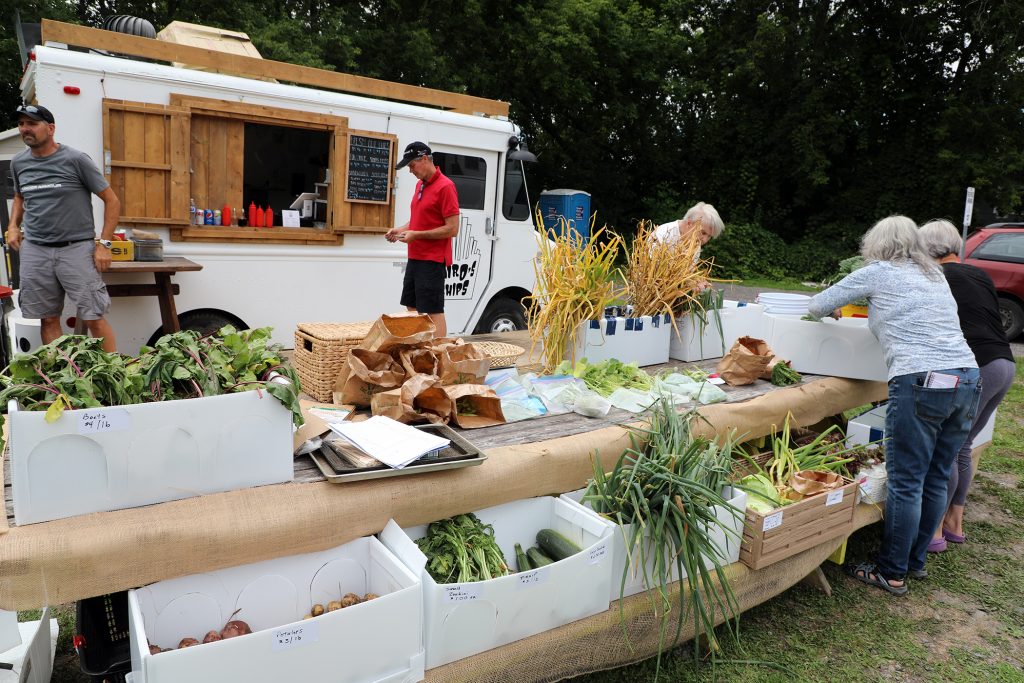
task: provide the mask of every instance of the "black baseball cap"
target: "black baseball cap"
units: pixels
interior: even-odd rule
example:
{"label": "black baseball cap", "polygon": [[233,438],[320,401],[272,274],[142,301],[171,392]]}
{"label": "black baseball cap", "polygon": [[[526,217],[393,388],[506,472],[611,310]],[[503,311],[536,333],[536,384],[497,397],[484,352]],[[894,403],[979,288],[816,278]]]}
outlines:
{"label": "black baseball cap", "polygon": [[17,107],[15,114],[15,118],[22,116],[26,116],[34,120],[41,121],[51,124],[55,123],[53,114],[46,108],[40,105],[28,105],[24,104]]}
{"label": "black baseball cap", "polygon": [[418,141],[414,141],[408,145],[405,149],[402,160],[396,165],[396,170],[402,169],[415,159],[432,155],[432,150],[425,143]]}

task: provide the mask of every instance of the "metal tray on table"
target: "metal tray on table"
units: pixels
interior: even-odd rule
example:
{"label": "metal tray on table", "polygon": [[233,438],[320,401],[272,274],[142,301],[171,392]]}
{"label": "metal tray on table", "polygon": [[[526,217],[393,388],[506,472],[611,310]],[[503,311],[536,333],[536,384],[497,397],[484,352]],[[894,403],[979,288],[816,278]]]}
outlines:
{"label": "metal tray on table", "polygon": [[451,441],[450,445],[435,454],[416,461],[400,469],[395,469],[382,464],[371,467],[354,467],[341,458],[328,446],[324,445],[309,454],[329,483],[343,483],[433,472],[479,465],[487,459],[486,455],[470,442],[446,425],[438,425],[428,424],[415,427]]}

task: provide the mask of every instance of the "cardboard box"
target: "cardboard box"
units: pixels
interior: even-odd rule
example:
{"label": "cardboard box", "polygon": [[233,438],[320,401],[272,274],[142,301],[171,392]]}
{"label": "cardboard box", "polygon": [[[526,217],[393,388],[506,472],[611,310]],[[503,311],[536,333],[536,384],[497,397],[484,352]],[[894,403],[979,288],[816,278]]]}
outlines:
{"label": "cardboard box", "polygon": [[831,539],[849,536],[854,530],[854,515],[857,497],[858,483],[847,479],[843,487],[830,492],[819,494],[777,509],[765,515],[747,508],[740,557],[740,561],[752,569],[759,569],[773,564]]}
{"label": "cardboard box", "polygon": [[134,242],[129,240],[117,240],[112,241],[111,252],[112,261],[134,261],[135,257]]}
{"label": "cardboard box", "polygon": [[[611,572],[612,578],[610,600],[617,600],[621,597],[628,597],[650,589],[645,577],[649,575],[653,577],[653,558],[647,558],[645,571],[640,568],[638,549],[633,552],[631,570],[623,587],[622,579],[627,563],[626,542],[633,534],[632,525],[616,525],[613,541],[613,560]],[[724,551],[725,559],[717,559],[722,566],[738,562],[744,524],[747,493],[727,487],[722,495],[733,509],[738,510],[738,514],[734,514],[727,506],[715,506],[716,517],[721,524],[713,530],[712,538],[714,543]],[[561,495],[563,499],[578,503],[582,500],[585,488]],[[685,577],[685,571],[681,576],[673,563],[670,578],[673,582]],[[583,507],[601,519],[605,519],[588,506]],[[709,557],[705,565],[709,568],[714,566]]]}
{"label": "cardboard box", "polygon": [[[887,408],[887,404],[884,404],[849,420],[847,428],[847,446],[851,447],[880,441],[885,438],[885,423]],[[972,450],[987,444],[992,441],[997,410],[994,412],[972,443]]]}
{"label": "cardboard box", "polygon": [[[228,681],[279,683],[283,681],[311,681],[412,683],[423,679],[422,624],[422,591],[418,579],[374,537],[363,538],[326,551],[297,555],[159,582],[128,592],[132,669],[136,683],[168,683]],[[253,634],[153,655],[149,653],[149,644],[172,649],[186,636],[201,640],[209,630],[219,630],[231,618],[247,621]],[[376,599],[305,620],[313,604],[327,604],[347,593],[377,593]]]}
{"label": "cardboard box", "polygon": [[667,316],[645,316],[636,318],[610,317],[584,322],[577,337],[576,353],[575,357],[577,361],[584,358],[593,363],[615,358],[625,363],[635,362],[641,366],[660,364],[668,361],[669,353],[671,322]]}
{"label": "cardboard box", "polygon": [[246,487],[292,481],[293,475],[291,413],[275,398],[266,392],[251,391],[209,397],[93,409],[67,410],[52,424],[45,421],[45,413],[21,411],[13,401],[9,404],[11,477],[16,524],[22,525],[95,512],[128,508]]}
{"label": "cardboard box", "polygon": [[670,335],[669,358],[690,362],[721,357],[730,349],[737,339],[743,336],[762,338],[764,330],[764,306],[757,304],[745,304],[740,306],[738,301],[725,300],[718,314],[721,325],[721,331],[712,311],[707,314],[707,323],[702,334],[698,334],[698,322],[690,316],[678,320]]}
{"label": "cardboard box", "polygon": [[425,569],[426,558],[414,541],[426,534],[426,525],[402,529],[392,520],[380,535],[382,541],[423,581],[424,627],[427,669],[433,668],[608,610],[611,581],[613,525],[574,503],[553,497],[543,497],[517,501],[475,512],[481,521],[494,527],[495,539],[511,568],[515,568],[514,543],[520,543],[525,549],[535,544],[536,533],[543,528],[551,528],[563,534],[582,548],[582,552],[543,568],[480,582],[438,585]]}
{"label": "cardboard box", "polygon": [[824,319],[820,322],[802,320],[797,316],[765,314],[765,339],[777,357],[789,361],[797,372],[887,382],[888,372],[880,345],[869,329],[867,319],[860,318]]}

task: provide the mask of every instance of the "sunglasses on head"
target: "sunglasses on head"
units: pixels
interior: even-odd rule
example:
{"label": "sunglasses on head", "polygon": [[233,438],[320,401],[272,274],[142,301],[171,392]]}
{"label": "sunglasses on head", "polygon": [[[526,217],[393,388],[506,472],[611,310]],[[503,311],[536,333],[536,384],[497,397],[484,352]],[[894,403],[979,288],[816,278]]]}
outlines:
{"label": "sunglasses on head", "polygon": [[16,112],[18,113],[37,114],[41,113],[38,107],[34,105],[21,105],[17,107]]}

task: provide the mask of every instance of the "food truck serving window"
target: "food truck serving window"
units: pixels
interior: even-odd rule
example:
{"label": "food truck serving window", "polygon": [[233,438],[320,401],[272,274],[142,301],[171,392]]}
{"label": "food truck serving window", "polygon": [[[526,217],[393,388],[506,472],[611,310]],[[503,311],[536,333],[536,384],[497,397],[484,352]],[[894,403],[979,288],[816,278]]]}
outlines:
{"label": "food truck serving window", "polygon": [[[385,187],[368,201],[349,189],[349,169],[365,174],[365,165],[352,164],[363,156],[351,141],[372,141],[382,168],[393,168],[396,136],[381,132],[351,130],[347,118],[298,110],[172,94],[170,106],[104,100],[104,157],[106,174],[126,207],[120,222],[125,225],[164,225],[170,228],[172,241],[258,241],[279,243],[340,244],[343,232],[383,233],[393,225],[392,175],[375,184]],[[190,199],[198,209],[220,210],[229,207],[232,219],[215,226],[190,219]],[[257,225],[248,220],[251,205],[272,210],[272,224]],[[290,216],[286,228],[283,211],[298,211]]]}

